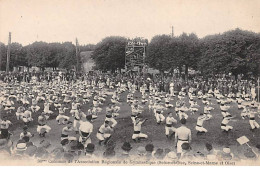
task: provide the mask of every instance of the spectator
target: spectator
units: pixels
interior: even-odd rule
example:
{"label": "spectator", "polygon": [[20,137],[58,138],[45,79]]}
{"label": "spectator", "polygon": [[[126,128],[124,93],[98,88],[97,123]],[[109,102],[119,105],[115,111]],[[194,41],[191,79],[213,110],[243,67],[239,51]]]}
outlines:
{"label": "spectator", "polygon": [[130,158],[130,155],[129,154],[132,148],[131,144],[128,142],[124,142],[123,146],[120,148],[124,151],[123,152],[120,156],[121,159],[125,159]]}
{"label": "spectator", "polygon": [[165,155],[163,149],[159,148],[155,151],[154,156],[157,160],[163,160]]}
{"label": "spectator", "polygon": [[232,160],[234,156],[232,152],[231,154],[231,151],[229,147],[224,147],[223,150],[218,153],[218,157],[223,160]]}
{"label": "spectator", "polygon": [[190,129],[186,127],[186,120],[187,119],[183,118],[181,120],[181,127],[177,128],[175,135],[175,142],[177,149],[177,153],[179,157],[182,152],[182,144],[186,143],[190,143],[191,141],[191,131]]}
{"label": "spectator", "polygon": [[188,143],[184,143],[181,145],[182,151],[180,158],[182,160],[190,160],[194,158],[193,153],[192,155],[190,144]]}
{"label": "spectator", "polygon": [[154,149],[154,145],[150,143],[151,144],[147,144],[145,147],[146,152],[146,156],[147,160],[153,159],[153,156],[152,156]]}
{"label": "spectator", "polygon": [[205,156],[206,154],[206,159],[209,160],[215,160],[217,158],[216,153],[211,144],[210,143],[206,143],[205,146],[206,153]]}
{"label": "spectator", "polygon": [[95,145],[93,143],[89,143],[85,149],[85,154],[87,158],[94,158],[97,157],[93,154],[95,150]]}
{"label": "spectator", "polygon": [[177,154],[173,151],[169,151],[171,152],[167,153],[164,159],[165,160],[167,161],[178,160]]}

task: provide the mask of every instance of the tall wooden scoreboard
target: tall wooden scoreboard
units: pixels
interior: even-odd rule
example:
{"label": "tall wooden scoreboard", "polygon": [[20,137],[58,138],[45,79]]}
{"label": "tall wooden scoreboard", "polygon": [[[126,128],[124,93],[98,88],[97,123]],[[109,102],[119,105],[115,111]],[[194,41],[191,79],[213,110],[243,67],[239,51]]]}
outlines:
{"label": "tall wooden scoreboard", "polygon": [[138,72],[142,71],[145,65],[146,50],[147,50],[148,41],[147,39],[139,38],[135,38],[133,39],[129,39],[125,49],[125,69],[127,72],[131,71]]}

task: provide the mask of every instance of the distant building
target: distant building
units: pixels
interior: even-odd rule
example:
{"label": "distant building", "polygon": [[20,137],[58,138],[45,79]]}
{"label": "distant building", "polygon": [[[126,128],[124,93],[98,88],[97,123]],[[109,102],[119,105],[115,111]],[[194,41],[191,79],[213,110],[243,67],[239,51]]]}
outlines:
{"label": "distant building", "polygon": [[93,52],[94,51],[85,51],[80,53],[80,57],[82,58],[82,62],[84,71],[86,73],[92,70],[93,70],[93,68],[95,65],[94,61],[91,57],[91,56]]}

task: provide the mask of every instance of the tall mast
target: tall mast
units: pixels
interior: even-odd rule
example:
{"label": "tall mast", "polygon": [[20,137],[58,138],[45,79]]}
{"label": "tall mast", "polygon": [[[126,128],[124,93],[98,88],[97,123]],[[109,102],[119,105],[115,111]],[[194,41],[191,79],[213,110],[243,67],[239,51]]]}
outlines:
{"label": "tall mast", "polygon": [[10,55],[10,51],[11,39],[11,32],[9,32],[9,38],[8,43],[7,56],[6,69],[7,74],[9,71]]}

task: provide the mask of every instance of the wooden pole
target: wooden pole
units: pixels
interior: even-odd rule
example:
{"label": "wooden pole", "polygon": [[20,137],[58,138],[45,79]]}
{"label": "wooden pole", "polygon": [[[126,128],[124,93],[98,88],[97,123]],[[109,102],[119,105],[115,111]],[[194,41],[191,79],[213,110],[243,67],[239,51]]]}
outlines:
{"label": "wooden pole", "polygon": [[172,25],[172,39],[174,36],[174,27]]}
{"label": "wooden pole", "polygon": [[76,37],[76,60],[77,58],[76,62],[77,60],[76,68],[76,72],[80,71],[79,70],[79,58],[78,53],[79,55],[78,50],[78,41]]}
{"label": "wooden pole", "polygon": [[9,32],[9,38],[8,43],[7,56],[6,70],[7,74],[9,72],[9,68],[10,56],[10,52],[11,38],[11,32]]}
{"label": "wooden pole", "polygon": [[253,149],[248,143],[245,143],[252,151],[256,156],[257,154]]}
{"label": "wooden pole", "polygon": [[1,46],[1,42],[0,44],[0,72],[2,69],[2,59]]}
{"label": "wooden pole", "polygon": [[260,102],[259,97],[260,99],[259,94],[259,86],[260,88],[259,84],[260,80],[258,76],[257,83],[257,101]]}
{"label": "wooden pole", "polygon": [[[127,62],[126,59],[127,59],[127,46],[128,44],[126,45],[126,47],[125,47],[125,74],[127,73],[127,65],[126,66]],[[128,43],[128,42],[127,42]]]}

